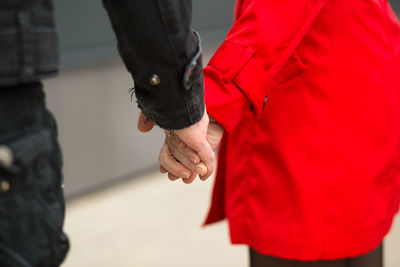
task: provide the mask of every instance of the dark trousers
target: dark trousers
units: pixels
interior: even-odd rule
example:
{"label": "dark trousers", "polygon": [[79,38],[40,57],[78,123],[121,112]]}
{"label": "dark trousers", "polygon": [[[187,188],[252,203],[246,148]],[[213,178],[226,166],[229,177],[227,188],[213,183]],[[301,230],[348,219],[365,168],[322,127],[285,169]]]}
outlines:
{"label": "dark trousers", "polygon": [[57,138],[57,130],[55,120],[45,106],[45,98],[41,83],[34,83],[14,87],[0,88],[0,267],[52,267],[59,266],[64,259],[69,247],[69,242],[62,229],[63,225],[65,208],[62,185],[62,157]]}
{"label": "dark trousers", "polygon": [[302,261],[286,260],[274,257],[263,255],[251,249],[250,250],[250,266],[253,267],[383,267],[383,250],[381,244],[377,249],[365,255],[358,257],[338,260],[326,261],[322,261],[306,262]]}

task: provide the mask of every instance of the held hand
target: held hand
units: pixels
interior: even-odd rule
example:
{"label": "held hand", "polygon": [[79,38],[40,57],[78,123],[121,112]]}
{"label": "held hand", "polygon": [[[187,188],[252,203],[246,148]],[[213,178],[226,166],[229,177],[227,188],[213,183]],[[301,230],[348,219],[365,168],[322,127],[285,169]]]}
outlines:
{"label": "held hand", "polygon": [[188,158],[192,163],[196,164],[201,161],[206,165],[207,171],[199,173],[202,177],[204,179],[208,178],[214,170],[215,162],[215,156],[212,148],[209,143],[207,139],[207,134],[209,123],[209,118],[206,112],[205,112],[201,120],[197,123],[187,128],[170,132],[172,136],[176,135],[186,146],[196,152],[198,156],[197,158],[192,154],[188,156],[194,156]]}
{"label": "held hand", "polygon": [[[159,157],[160,168],[160,172],[163,173],[167,173],[168,171],[168,178],[172,181],[182,178],[183,182],[188,183],[189,183],[193,182],[197,175],[197,173],[192,173],[189,169],[184,166],[173,156],[168,147],[165,141],[161,149]],[[166,139],[168,138],[167,136]]]}
{"label": "held hand", "polygon": [[207,132],[207,139],[211,146],[213,150],[216,150],[223,136],[224,130],[222,126],[213,118],[210,115],[209,117],[209,121],[210,119],[209,126]]}
{"label": "held hand", "polygon": [[[177,160],[167,145],[168,140],[172,137],[166,136],[165,141],[161,149],[159,157],[160,169],[160,173],[168,173],[168,178],[172,181],[182,178],[183,182],[188,184],[192,183],[195,179],[198,173],[202,174],[207,172],[207,168],[198,158],[195,152],[193,152],[200,163],[196,164],[192,163],[190,160],[182,157],[177,156],[181,159]],[[192,150],[189,148],[186,149],[190,149],[190,153]],[[173,152],[176,154],[176,151]]]}
{"label": "held hand", "polygon": [[[216,150],[222,138],[224,131],[223,127],[213,118],[209,115],[208,114],[209,120],[209,125],[207,131],[207,140],[211,147],[214,151]],[[173,134],[171,134],[171,140],[174,144],[175,146],[179,147],[183,148],[182,149],[186,147],[186,145],[180,138]],[[196,156],[194,151],[189,152],[189,150],[184,150],[182,151],[187,157],[194,158]]]}
{"label": "held hand", "polygon": [[[163,173],[169,172],[168,176],[170,180],[175,180],[181,178],[184,172],[187,175],[191,170],[190,179],[182,179],[186,183],[191,183],[199,173],[201,180],[205,180],[208,176],[200,176],[207,172],[206,167],[200,160],[196,152],[184,144],[180,138],[172,132],[170,132],[166,134],[166,140],[163,148],[160,154],[160,159],[166,159],[164,160],[160,160],[160,171]],[[207,132],[207,139],[214,151],[220,142],[224,131],[221,125],[211,117]],[[168,156],[162,153],[168,151]]]}

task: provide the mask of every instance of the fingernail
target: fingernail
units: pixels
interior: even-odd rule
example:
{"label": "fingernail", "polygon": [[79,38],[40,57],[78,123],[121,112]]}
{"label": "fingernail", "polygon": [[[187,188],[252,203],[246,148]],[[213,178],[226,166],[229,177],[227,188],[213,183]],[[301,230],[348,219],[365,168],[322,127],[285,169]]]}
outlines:
{"label": "fingernail", "polygon": [[196,171],[199,175],[203,175],[202,176],[206,174],[207,170],[203,169],[205,168],[198,167],[197,166]]}
{"label": "fingernail", "polygon": [[190,177],[190,173],[186,172],[183,172],[182,174],[182,178],[188,179]]}
{"label": "fingernail", "polygon": [[195,164],[199,163],[199,160],[195,157],[193,157],[192,160],[193,163]]}

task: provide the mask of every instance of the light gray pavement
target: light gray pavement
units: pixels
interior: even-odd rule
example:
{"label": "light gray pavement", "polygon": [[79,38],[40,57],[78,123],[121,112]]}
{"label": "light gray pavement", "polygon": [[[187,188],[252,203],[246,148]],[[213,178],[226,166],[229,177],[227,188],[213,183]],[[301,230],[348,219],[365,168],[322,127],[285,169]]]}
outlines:
{"label": "light gray pavement", "polygon": [[[63,267],[162,267],[166,266],[183,267],[222,267],[247,266],[248,259],[246,246],[230,246],[226,223],[219,223],[202,229],[201,225],[208,207],[213,178],[205,182],[197,181],[189,186],[179,182],[170,182],[165,175],[154,172],[147,175],[122,183],[107,190],[89,195],[69,203],[67,209],[66,230],[71,239],[72,246],[68,257]],[[400,222],[398,218],[385,243],[386,255],[386,267],[400,267]]]}
{"label": "light gray pavement", "polygon": [[187,185],[180,182],[170,182],[165,175],[154,172],[119,185],[109,190],[91,195],[70,203],[67,208],[66,230],[71,239],[71,250],[64,267],[110,267],[185,266],[247,266],[247,250],[243,247],[230,245],[225,224],[219,224],[202,229],[201,225],[207,210],[212,181],[211,179],[205,182],[197,181],[191,185]]}

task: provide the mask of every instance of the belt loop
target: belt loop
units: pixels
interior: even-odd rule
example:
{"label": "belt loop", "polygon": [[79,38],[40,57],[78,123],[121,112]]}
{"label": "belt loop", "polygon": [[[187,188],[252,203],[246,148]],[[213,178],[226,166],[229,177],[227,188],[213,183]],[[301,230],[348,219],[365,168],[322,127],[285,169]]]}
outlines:
{"label": "belt loop", "polygon": [[27,81],[31,80],[34,76],[35,72],[34,67],[34,43],[32,31],[32,20],[30,12],[26,11],[21,11],[17,13],[17,20],[19,28],[20,48],[20,77],[22,81]]}

